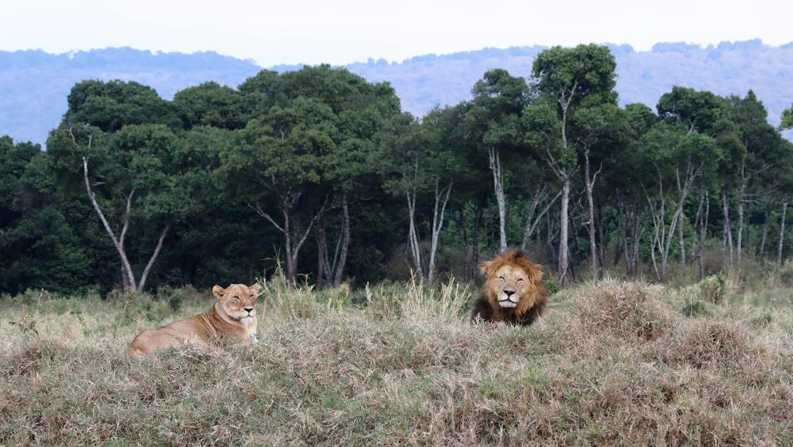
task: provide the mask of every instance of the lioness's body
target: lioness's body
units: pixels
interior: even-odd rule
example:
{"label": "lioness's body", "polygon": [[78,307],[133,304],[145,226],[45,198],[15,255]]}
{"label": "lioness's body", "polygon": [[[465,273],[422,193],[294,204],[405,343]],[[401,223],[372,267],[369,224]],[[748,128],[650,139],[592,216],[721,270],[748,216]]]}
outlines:
{"label": "lioness's body", "polygon": [[531,262],[526,254],[519,250],[509,250],[489,261],[482,263],[481,269],[486,278],[480,296],[474,304],[472,311],[472,319],[496,322],[501,321],[512,324],[530,325],[541,315],[547,302],[546,292],[541,282],[542,273],[538,265]]}
{"label": "lioness's body", "polygon": [[201,348],[210,349],[221,343],[238,343],[249,344],[255,341],[257,330],[257,323],[254,306],[259,290],[258,285],[250,286],[234,284],[225,289],[215,285],[212,292],[219,300],[206,312],[183,320],[179,320],[157,329],[143,331],[134,338],[128,349],[128,355],[135,357],[147,355],[157,350],[186,345],[193,345]]}

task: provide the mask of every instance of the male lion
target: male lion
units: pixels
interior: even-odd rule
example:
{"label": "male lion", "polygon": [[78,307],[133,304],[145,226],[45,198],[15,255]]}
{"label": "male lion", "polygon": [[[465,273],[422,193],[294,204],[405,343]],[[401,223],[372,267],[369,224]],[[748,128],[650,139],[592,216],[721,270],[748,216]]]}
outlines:
{"label": "male lion", "polygon": [[243,284],[233,284],[225,289],[217,285],[211,289],[217,301],[209,311],[184,320],[176,321],[157,329],[143,331],[134,338],[129,347],[128,354],[133,357],[148,355],[156,350],[189,344],[210,350],[217,347],[218,342],[225,341],[248,343],[256,343],[257,323],[255,305],[261,289],[258,284],[247,286]]}
{"label": "male lion", "polygon": [[483,262],[480,266],[481,270],[485,277],[485,283],[480,296],[475,303],[472,313],[472,320],[497,321],[502,321],[513,324],[530,325],[541,315],[547,302],[546,292],[541,283],[542,273],[539,266],[530,261],[524,251],[511,249],[488,261]]}

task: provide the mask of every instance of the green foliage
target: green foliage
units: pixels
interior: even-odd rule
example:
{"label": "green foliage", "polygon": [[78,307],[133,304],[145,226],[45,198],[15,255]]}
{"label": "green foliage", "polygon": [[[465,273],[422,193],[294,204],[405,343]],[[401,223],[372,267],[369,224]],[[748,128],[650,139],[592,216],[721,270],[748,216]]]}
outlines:
{"label": "green foliage", "polygon": [[581,104],[593,105],[602,102],[616,102],[616,94],[613,90],[616,85],[616,62],[613,55],[607,47],[593,44],[588,45],[579,45],[573,48],[554,47],[540,53],[534,61],[532,71],[538,89],[542,94],[558,100],[566,100],[572,98],[571,106],[575,107]]}
{"label": "green foliage", "polygon": [[173,126],[177,125],[178,120],[171,104],[160,98],[154,89],[134,82],[112,81],[82,81],[73,87],[68,97],[68,104],[69,108],[64,118],[65,122],[71,125],[86,124],[97,127],[106,132],[114,132],[120,130],[123,126],[133,124],[163,124]]}
{"label": "green foliage", "polygon": [[239,92],[229,87],[220,85],[214,82],[208,82],[195,87],[191,87],[181,90],[174,96],[173,105],[185,128],[191,128],[199,126],[208,126],[225,129],[238,129],[244,127],[246,121],[242,104],[242,97]]}
{"label": "green foliage", "polygon": [[695,318],[705,316],[709,314],[705,304],[700,301],[690,301],[684,305],[681,311],[684,316],[691,318]]}
{"label": "green foliage", "polygon": [[[687,264],[676,267],[682,277],[693,278],[700,255],[706,275],[730,268],[729,250],[716,251],[724,227],[731,224],[733,240],[742,239],[742,256],[769,257],[781,238],[783,255],[790,252],[789,234],[781,233],[780,211],[793,189],[793,146],[767,121],[776,119],[753,92],[727,97],[689,87],[675,87],[660,98],[656,111],[642,104],[618,105],[616,91],[616,60],[626,55],[620,48],[585,45],[537,51],[528,82],[504,69],[491,69],[466,88],[472,97],[452,107],[436,108],[419,119],[403,111],[394,89],[388,83],[371,83],[348,70],[322,65],[288,72],[262,71],[233,88],[207,81],[177,92],[172,101],[161,98],[153,88],[129,81],[83,81],[74,85],[68,99],[68,111],[48,139],[46,152],[33,145],[0,138],[0,274],[0,292],[14,292],[31,287],[59,290],[86,288],[106,294],[119,286],[119,260],[85,192],[83,158],[87,161],[90,183],[114,233],[121,233],[126,216],[130,223],[125,242],[133,270],[141,272],[165,227],[170,229],[152,273],[152,287],[194,284],[203,287],[272,273],[281,258],[291,250],[295,277],[309,286],[321,285],[322,265],[345,249],[348,261],[342,277],[358,285],[406,273],[404,242],[408,228],[404,194],[416,193],[416,233],[429,240],[437,191],[453,186],[439,240],[439,274],[458,274],[468,281],[476,278],[477,264],[495,251],[500,211],[494,202],[490,152],[497,153],[503,166],[506,238],[519,241],[532,217],[549,205],[526,244],[551,278],[560,243],[560,202],[555,202],[558,186],[568,186],[570,272],[580,277],[588,253],[589,223],[594,222],[602,265],[618,270],[631,255],[638,259],[634,274],[645,274],[654,254],[648,247],[664,236],[672,257],[683,254],[676,238],[683,238]],[[690,180],[690,190],[681,205],[681,234],[660,236],[653,223],[669,226],[680,197],[678,185]],[[590,222],[582,175],[586,156],[590,162],[593,214]],[[666,216],[655,222],[652,206],[667,206]],[[705,225],[705,249],[699,248],[700,225]],[[430,241],[417,241],[423,251]]]}
{"label": "green foliage", "polygon": [[91,278],[87,268],[90,262],[73,229],[68,223],[62,211],[64,203],[57,193],[57,187],[51,172],[50,157],[36,145],[25,143],[15,144],[10,138],[4,137],[0,139],[0,197],[4,197],[0,205],[0,262],[0,291],[15,293],[26,288],[44,288],[56,291],[70,290],[86,284]]}
{"label": "green foliage", "polygon": [[704,300],[710,303],[716,304],[720,304],[725,301],[726,289],[726,285],[723,275],[717,274],[704,278],[699,284],[701,293]]}
{"label": "green foliage", "polygon": [[687,129],[704,133],[713,133],[714,126],[725,113],[724,100],[707,91],[697,91],[693,89],[684,87],[673,87],[671,92],[663,95],[659,100],[657,108],[659,117],[666,120],[682,123]]}
{"label": "green foliage", "polygon": [[780,126],[781,129],[793,129],[793,105],[791,108],[787,109],[783,112],[782,118]]}

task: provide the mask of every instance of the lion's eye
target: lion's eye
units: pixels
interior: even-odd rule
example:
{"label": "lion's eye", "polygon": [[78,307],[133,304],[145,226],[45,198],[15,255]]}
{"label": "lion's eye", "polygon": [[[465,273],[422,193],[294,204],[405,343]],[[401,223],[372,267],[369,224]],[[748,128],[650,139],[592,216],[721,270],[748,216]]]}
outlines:
{"label": "lion's eye", "polygon": [[506,279],[504,276],[499,276],[499,279],[503,281]]}
{"label": "lion's eye", "polygon": [[518,277],[517,282],[521,282],[525,280],[523,278],[519,278]]}

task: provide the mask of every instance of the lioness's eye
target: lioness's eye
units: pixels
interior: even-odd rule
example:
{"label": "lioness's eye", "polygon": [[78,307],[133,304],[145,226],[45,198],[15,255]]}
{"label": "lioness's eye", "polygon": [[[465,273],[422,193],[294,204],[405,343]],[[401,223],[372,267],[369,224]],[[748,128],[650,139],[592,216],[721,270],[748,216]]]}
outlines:
{"label": "lioness's eye", "polygon": [[499,276],[499,279],[503,281],[504,279],[505,281],[505,277],[503,276]]}
{"label": "lioness's eye", "polygon": [[519,278],[518,277],[517,282],[521,282],[525,279],[522,278]]}

